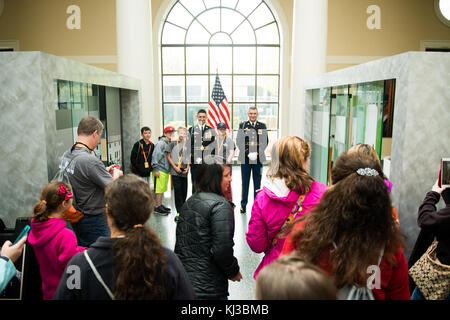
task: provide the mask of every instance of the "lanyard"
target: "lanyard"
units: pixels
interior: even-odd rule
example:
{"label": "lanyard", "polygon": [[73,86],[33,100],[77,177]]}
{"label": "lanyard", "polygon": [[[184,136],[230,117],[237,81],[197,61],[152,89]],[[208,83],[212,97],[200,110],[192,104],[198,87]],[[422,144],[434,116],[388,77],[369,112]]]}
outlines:
{"label": "lanyard", "polygon": [[[180,163],[184,153],[186,141],[187,140],[183,139],[183,145],[181,151],[181,152],[180,154],[178,149],[178,162]],[[178,139],[177,142],[176,146],[178,147],[179,141]]]}
{"label": "lanyard", "polygon": [[222,140],[222,142],[220,145],[218,142],[218,153],[216,154],[220,155],[221,154],[221,150],[223,145],[226,138],[226,136],[225,134]]}
{"label": "lanyard", "polygon": [[141,147],[143,151],[144,159],[145,157],[145,162],[147,162],[148,157],[151,151],[151,143],[149,143],[149,149],[147,154],[146,156],[145,151],[142,144],[140,144]]}
{"label": "lanyard", "polygon": [[85,144],[81,142],[76,142],[72,148],[71,151],[73,151],[73,149],[77,146],[79,146],[87,149],[91,152],[94,151]]}

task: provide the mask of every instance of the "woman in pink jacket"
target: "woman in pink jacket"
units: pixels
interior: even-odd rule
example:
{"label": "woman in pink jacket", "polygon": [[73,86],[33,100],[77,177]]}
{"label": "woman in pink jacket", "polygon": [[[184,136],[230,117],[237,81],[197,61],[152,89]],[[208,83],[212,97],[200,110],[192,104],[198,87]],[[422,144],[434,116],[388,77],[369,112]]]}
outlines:
{"label": "woman in pink jacket", "polygon": [[60,181],[50,183],[43,188],[41,194],[41,201],[36,204],[33,211],[34,217],[31,222],[31,228],[28,241],[32,246],[40,268],[40,273],[42,281],[43,300],[48,300],[52,299],[65,269],[70,259],[76,254],[87,248],[77,246],[77,240],[74,232],[66,228],[66,223],[63,219],[63,215],[65,211],[71,208],[73,195],[70,185]]}
{"label": "woman in pink jacket", "polygon": [[253,205],[246,238],[248,244],[252,250],[257,253],[265,252],[264,258],[254,273],[255,279],[262,268],[276,259],[282,250],[285,239],[285,235],[290,223],[311,210],[316,206],[327,187],[314,179],[308,174],[308,167],[311,148],[307,142],[298,137],[284,137],[275,144],[272,153],[272,160],[267,175],[269,179],[262,189],[258,192]]}

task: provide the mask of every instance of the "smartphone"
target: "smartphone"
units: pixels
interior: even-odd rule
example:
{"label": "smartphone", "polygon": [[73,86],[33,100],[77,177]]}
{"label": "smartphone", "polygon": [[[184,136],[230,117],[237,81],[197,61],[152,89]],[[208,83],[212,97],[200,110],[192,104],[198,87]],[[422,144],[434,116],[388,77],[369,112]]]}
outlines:
{"label": "smartphone", "polygon": [[15,244],[23,238],[30,230],[30,226],[28,225],[26,225],[22,230],[21,232],[14,242],[13,245]]}
{"label": "smartphone", "polygon": [[441,173],[439,179],[440,177],[440,186],[443,188],[450,187],[450,158],[441,158]]}

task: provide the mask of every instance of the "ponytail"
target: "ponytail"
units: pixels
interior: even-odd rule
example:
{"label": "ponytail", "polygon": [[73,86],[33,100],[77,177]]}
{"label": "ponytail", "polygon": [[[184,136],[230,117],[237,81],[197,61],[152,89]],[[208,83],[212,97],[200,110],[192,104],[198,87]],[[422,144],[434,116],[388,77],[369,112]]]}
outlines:
{"label": "ponytail", "polygon": [[36,222],[42,222],[48,220],[48,216],[46,215],[47,211],[47,202],[44,200],[41,201],[36,203],[33,209],[33,212],[35,219]]}
{"label": "ponytail", "polygon": [[117,272],[114,296],[116,300],[160,300],[165,298],[162,276],[165,268],[165,257],[164,250],[157,235],[152,229],[137,225],[125,232],[125,237],[117,239],[113,247],[114,257]]}

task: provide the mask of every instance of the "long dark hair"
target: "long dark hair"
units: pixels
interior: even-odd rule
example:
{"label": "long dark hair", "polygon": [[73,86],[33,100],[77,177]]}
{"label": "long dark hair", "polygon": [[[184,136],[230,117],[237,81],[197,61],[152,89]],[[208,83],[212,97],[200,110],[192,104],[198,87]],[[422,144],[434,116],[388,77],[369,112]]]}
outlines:
{"label": "long dark hair", "polygon": [[[344,153],[337,158],[331,173],[333,184],[323,195],[317,207],[305,218],[306,222],[304,229],[294,231],[293,238],[296,249],[301,256],[317,265],[323,253],[328,250],[330,254],[330,260],[333,267],[332,275],[338,288],[346,284],[365,285],[368,275],[366,270],[369,265],[376,265],[382,245],[385,245],[384,256],[391,265],[395,266],[395,256],[399,248],[405,245],[405,237],[397,227],[392,215],[391,201],[385,184],[381,175],[373,176],[361,175],[356,172],[361,168],[371,168],[376,170],[378,166],[372,158]],[[333,251],[333,240],[338,247]]]}
{"label": "long dark hair", "polygon": [[221,185],[223,173],[223,166],[219,164],[215,163],[211,164],[206,164],[204,163],[197,166],[195,170],[195,186],[196,192],[205,192],[214,193],[223,196]]}
{"label": "long dark hair", "polygon": [[105,188],[105,199],[108,213],[115,227],[120,231],[124,233],[125,237],[117,239],[113,247],[113,252],[116,269],[115,298],[119,300],[148,299],[163,299],[165,296],[162,283],[162,277],[165,267],[165,257],[164,250],[157,235],[151,228],[143,226],[149,218],[153,208],[153,200],[151,191],[148,184],[142,179],[134,175],[124,175],[114,181]]}

